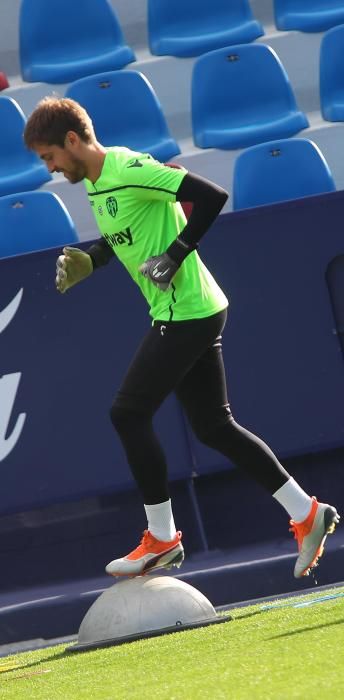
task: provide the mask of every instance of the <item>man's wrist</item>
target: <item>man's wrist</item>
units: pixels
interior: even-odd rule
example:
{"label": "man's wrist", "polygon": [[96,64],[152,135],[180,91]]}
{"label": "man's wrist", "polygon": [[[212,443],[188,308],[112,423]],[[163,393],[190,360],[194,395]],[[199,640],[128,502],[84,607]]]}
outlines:
{"label": "man's wrist", "polygon": [[114,254],[111,248],[101,240],[93,244],[85,251],[89,256],[91,258],[93,270],[97,269],[102,266],[106,265],[113,256]]}
{"label": "man's wrist", "polygon": [[184,260],[195,248],[195,247],[189,245],[183,240],[178,236],[169,246],[166,251],[167,255],[176,263],[180,266]]}

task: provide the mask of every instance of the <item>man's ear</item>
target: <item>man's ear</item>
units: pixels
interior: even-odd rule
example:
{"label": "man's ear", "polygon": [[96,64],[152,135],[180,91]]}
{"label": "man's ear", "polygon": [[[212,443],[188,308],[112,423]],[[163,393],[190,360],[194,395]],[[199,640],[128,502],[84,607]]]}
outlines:
{"label": "man's ear", "polygon": [[69,130],[66,135],[65,140],[65,145],[70,146],[75,146],[79,144],[80,140],[80,139],[79,135],[75,132],[71,130]]}

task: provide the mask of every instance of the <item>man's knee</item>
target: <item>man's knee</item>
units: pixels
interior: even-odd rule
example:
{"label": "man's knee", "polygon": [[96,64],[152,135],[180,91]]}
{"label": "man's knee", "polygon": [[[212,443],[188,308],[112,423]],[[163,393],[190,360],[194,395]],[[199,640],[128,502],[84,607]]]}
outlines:
{"label": "man's knee", "polygon": [[121,435],[135,431],[137,427],[140,427],[151,421],[151,416],[149,412],[138,410],[136,406],[132,406],[128,404],[124,404],[116,399],[112,405],[110,411],[110,419],[116,431]]}
{"label": "man's knee", "polygon": [[212,447],[216,449],[220,434],[222,436],[224,432],[231,433],[231,425],[233,421],[231,414],[224,411],[221,415],[213,416],[210,420],[193,423],[192,427],[195,434],[199,441],[207,446]]}
{"label": "man's knee", "polygon": [[132,426],[135,421],[135,415],[132,409],[128,407],[122,405],[116,401],[112,405],[110,411],[110,417],[112,424],[117,432],[120,434],[128,429],[131,424]]}

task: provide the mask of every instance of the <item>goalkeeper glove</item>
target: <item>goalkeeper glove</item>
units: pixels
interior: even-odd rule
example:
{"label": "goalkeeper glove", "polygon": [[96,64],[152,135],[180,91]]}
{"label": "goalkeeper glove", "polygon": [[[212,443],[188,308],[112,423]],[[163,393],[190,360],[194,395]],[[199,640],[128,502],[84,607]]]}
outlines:
{"label": "goalkeeper glove", "polygon": [[166,291],[170,286],[171,281],[180,266],[166,253],[148,258],[139,268],[140,272],[156,286],[162,291]]}
{"label": "goalkeeper glove", "polygon": [[140,272],[162,291],[166,291],[170,287],[172,279],[184,260],[197,246],[191,246],[184,241],[178,236],[170,245],[166,252],[160,255],[149,257],[139,268]]}
{"label": "goalkeeper glove", "polygon": [[80,249],[67,246],[63,248],[63,254],[58,257],[56,264],[56,277],[55,282],[57,290],[62,293],[66,292],[70,288],[90,275],[93,271],[93,264],[90,255]]}

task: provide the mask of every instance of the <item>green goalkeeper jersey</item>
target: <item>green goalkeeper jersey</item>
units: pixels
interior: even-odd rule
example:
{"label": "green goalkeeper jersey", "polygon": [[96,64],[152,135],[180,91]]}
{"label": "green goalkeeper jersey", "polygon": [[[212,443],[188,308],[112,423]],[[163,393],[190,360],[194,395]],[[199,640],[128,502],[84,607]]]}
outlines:
{"label": "green goalkeeper jersey", "polygon": [[140,288],[150,306],[150,314],[154,320],[177,321],[206,317],[226,308],[228,300],[195,250],[188,255],[174,277],[168,290],[163,292],[139,272],[139,266],[151,256],[162,254],[187,224],[181,205],[176,200],[176,193],[187,171],[168,167],[154,160],[150,155],[134,152],[124,147],[114,147],[108,149],[100,176],[94,184],[88,179],[84,180],[90,203],[100,232]]}

